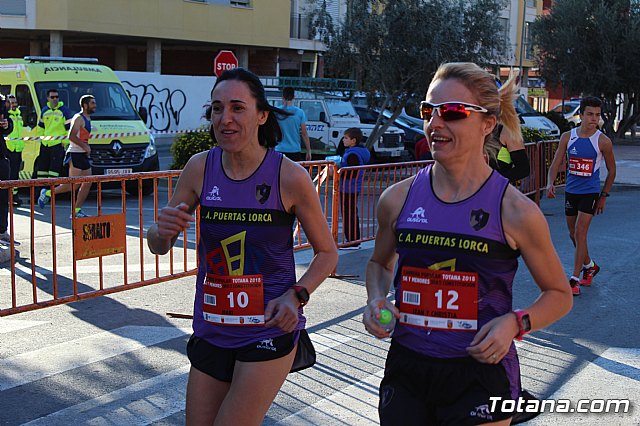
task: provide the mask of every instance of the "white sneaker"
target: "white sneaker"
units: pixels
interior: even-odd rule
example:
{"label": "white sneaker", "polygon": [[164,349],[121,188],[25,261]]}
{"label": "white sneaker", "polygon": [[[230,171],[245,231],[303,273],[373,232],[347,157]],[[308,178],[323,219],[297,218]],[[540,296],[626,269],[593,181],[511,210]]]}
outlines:
{"label": "white sneaker", "polygon": [[[9,233],[7,232],[5,232],[0,234],[0,243],[4,245],[9,246],[11,242]],[[20,244],[19,242],[14,240],[14,244],[15,246],[19,246]]]}
{"label": "white sneaker", "polygon": [[358,250],[361,248],[359,243],[355,245],[350,245],[338,248],[341,250]]}

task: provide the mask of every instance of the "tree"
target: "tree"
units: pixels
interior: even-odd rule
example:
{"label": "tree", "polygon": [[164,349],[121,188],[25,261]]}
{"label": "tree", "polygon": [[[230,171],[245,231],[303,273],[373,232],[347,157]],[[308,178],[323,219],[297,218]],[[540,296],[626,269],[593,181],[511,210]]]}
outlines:
{"label": "tree", "polygon": [[[538,18],[533,24],[532,29],[533,42],[536,49],[535,55],[542,77],[550,84],[563,84],[567,92],[599,96],[604,100],[603,115],[604,123],[604,132],[612,138],[623,138],[625,133],[640,117],[639,99],[640,91],[640,80],[638,76],[638,59],[640,55],[640,6],[637,1],[621,0],[556,0],[549,14]],[[622,108],[622,118],[616,132],[613,127],[617,109]]]}
{"label": "tree", "polygon": [[338,78],[356,78],[358,89],[367,93],[369,100],[382,108],[390,109],[394,115],[382,126],[381,115],[368,141],[369,147],[386,130],[399,115],[410,99],[424,96],[428,85],[438,66],[443,62],[468,61],[484,65],[495,62],[496,57],[504,53],[504,46],[497,17],[504,4],[502,0],[348,0],[345,20],[328,43],[328,50],[325,55],[326,74]]}

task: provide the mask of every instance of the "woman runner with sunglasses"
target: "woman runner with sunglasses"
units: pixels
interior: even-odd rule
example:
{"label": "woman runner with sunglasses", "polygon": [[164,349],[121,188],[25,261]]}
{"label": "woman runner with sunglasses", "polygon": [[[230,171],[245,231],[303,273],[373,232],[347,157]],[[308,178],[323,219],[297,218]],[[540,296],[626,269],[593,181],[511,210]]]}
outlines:
{"label": "woman runner with sunglasses", "polygon": [[[379,413],[381,424],[423,425],[427,424],[460,425],[491,424],[508,425],[514,413],[492,410],[491,396],[516,401],[520,391],[519,364],[513,340],[522,338],[526,333],[546,327],[566,314],[572,307],[572,296],[557,255],[552,245],[546,221],[537,206],[508,183],[507,179],[491,169],[484,158],[497,120],[501,120],[514,132],[519,132],[519,120],[504,120],[505,115],[514,114],[510,89],[499,90],[492,75],[473,63],[449,63],[441,66],[432,80],[421,108],[425,131],[435,163],[413,177],[390,187],[382,194],[377,209],[378,229],[374,252],[367,267],[366,282],[368,301],[363,317],[365,328],[377,338],[393,336],[380,389]],[[512,309],[512,285],[520,253],[542,293],[534,303],[522,310]],[[381,307],[391,310],[398,320],[393,333],[386,332],[378,323]],[[386,298],[392,283],[395,289],[395,305]]]}

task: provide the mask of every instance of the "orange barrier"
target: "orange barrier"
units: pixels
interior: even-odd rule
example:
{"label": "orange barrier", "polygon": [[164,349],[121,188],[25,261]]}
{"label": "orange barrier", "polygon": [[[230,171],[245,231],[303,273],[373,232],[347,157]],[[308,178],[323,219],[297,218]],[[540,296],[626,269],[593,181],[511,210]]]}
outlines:
{"label": "orange barrier", "polygon": [[[166,205],[180,171],[129,174],[125,176],[101,176],[11,181],[0,182],[0,188],[21,188],[29,193],[29,203],[24,207],[13,207],[13,192],[9,191],[10,202],[9,231],[11,239],[9,244],[11,259],[7,269],[0,267],[0,317],[26,311],[94,297],[166,281],[196,273],[195,245],[197,240],[196,227],[184,232],[169,256],[162,258],[152,255],[146,248],[145,229],[156,220],[158,207]],[[76,187],[83,182],[93,182],[96,190],[95,202],[92,196],[84,205],[94,216],[87,218],[70,218],[70,214],[75,208],[75,195],[69,196],[70,202],[60,202],[61,195],[56,196],[52,189],[59,184],[71,184]],[[36,206],[41,186],[52,190],[51,202],[43,211]],[[143,197],[141,187],[151,178],[155,190],[153,197]],[[127,190],[134,192],[137,183],[138,197],[127,197]],[[105,189],[105,186],[114,184],[120,188],[113,190]]]}
{"label": "orange barrier", "polygon": [[[170,200],[180,170],[129,174],[122,176],[97,176],[34,180],[0,181],[0,189],[18,188],[29,192],[29,204],[24,207],[13,207],[13,192],[8,190],[10,202],[9,229],[11,258],[8,267],[0,266],[0,317],[26,311],[95,297],[197,274],[198,209],[195,225],[183,232],[167,256],[152,255],[146,247],[145,234],[147,228],[157,220],[158,210]],[[413,175],[430,162],[424,161],[339,168],[332,162],[314,161],[301,163],[309,172],[318,193],[322,208],[337,246],[344,247],[374,239],[377,228],[375,213],[378,200],[383,191],[391,185]],[[95,216],[87,218],[69,218],[70,212],[75,210],[75,195],[70,196],[70,202],[59,202],[60,196],[53,195],[50,205],[43,210],[36,208],[40,186],[52,189],[59,184],[71,184],[75,187],[84,182],[92,182],[97,192],[85,204]],[[526,146],[530,158],[532,175],[516,184],[524,194],[535,195],[537,202],[546,184],[546,174],[559,141],[546,141]],[[294,250],[311,247],[298,223],[294,230]],[[353,197],[348,190],[349,182],[361,181],[359,196]],[[142,195],[150,180],[154,189],[152,198]],[[349,212],[348,204],[357,206],[358,220]],[[564,184],[565,172],[559,174],[556,184]],[[127,196],[127,192],[137,192],[137,196]],[[116,190],[105,189],[115,184]]]}

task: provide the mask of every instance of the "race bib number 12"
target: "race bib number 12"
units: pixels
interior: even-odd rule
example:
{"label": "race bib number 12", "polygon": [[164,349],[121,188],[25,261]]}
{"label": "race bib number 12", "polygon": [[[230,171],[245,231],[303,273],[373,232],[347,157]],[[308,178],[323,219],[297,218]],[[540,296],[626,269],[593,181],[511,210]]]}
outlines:
{"label": "race bib number 12", "polygon": [[264,325],[264,308],[263,279],[262,275],[223,276],[208,274],[203,285],[203,304],[202,308],[204,319],[209,322],[221,325],[249,326]]}
{"label": "race bib number 12", "polygon": [[439,270],[433,270],[425,268],[403,267],[401,276],[400,291],[400,322],[409,325],[424,328],[460,331],[477,331],[478,302],[478,274],[474,272],[462,272]]}

